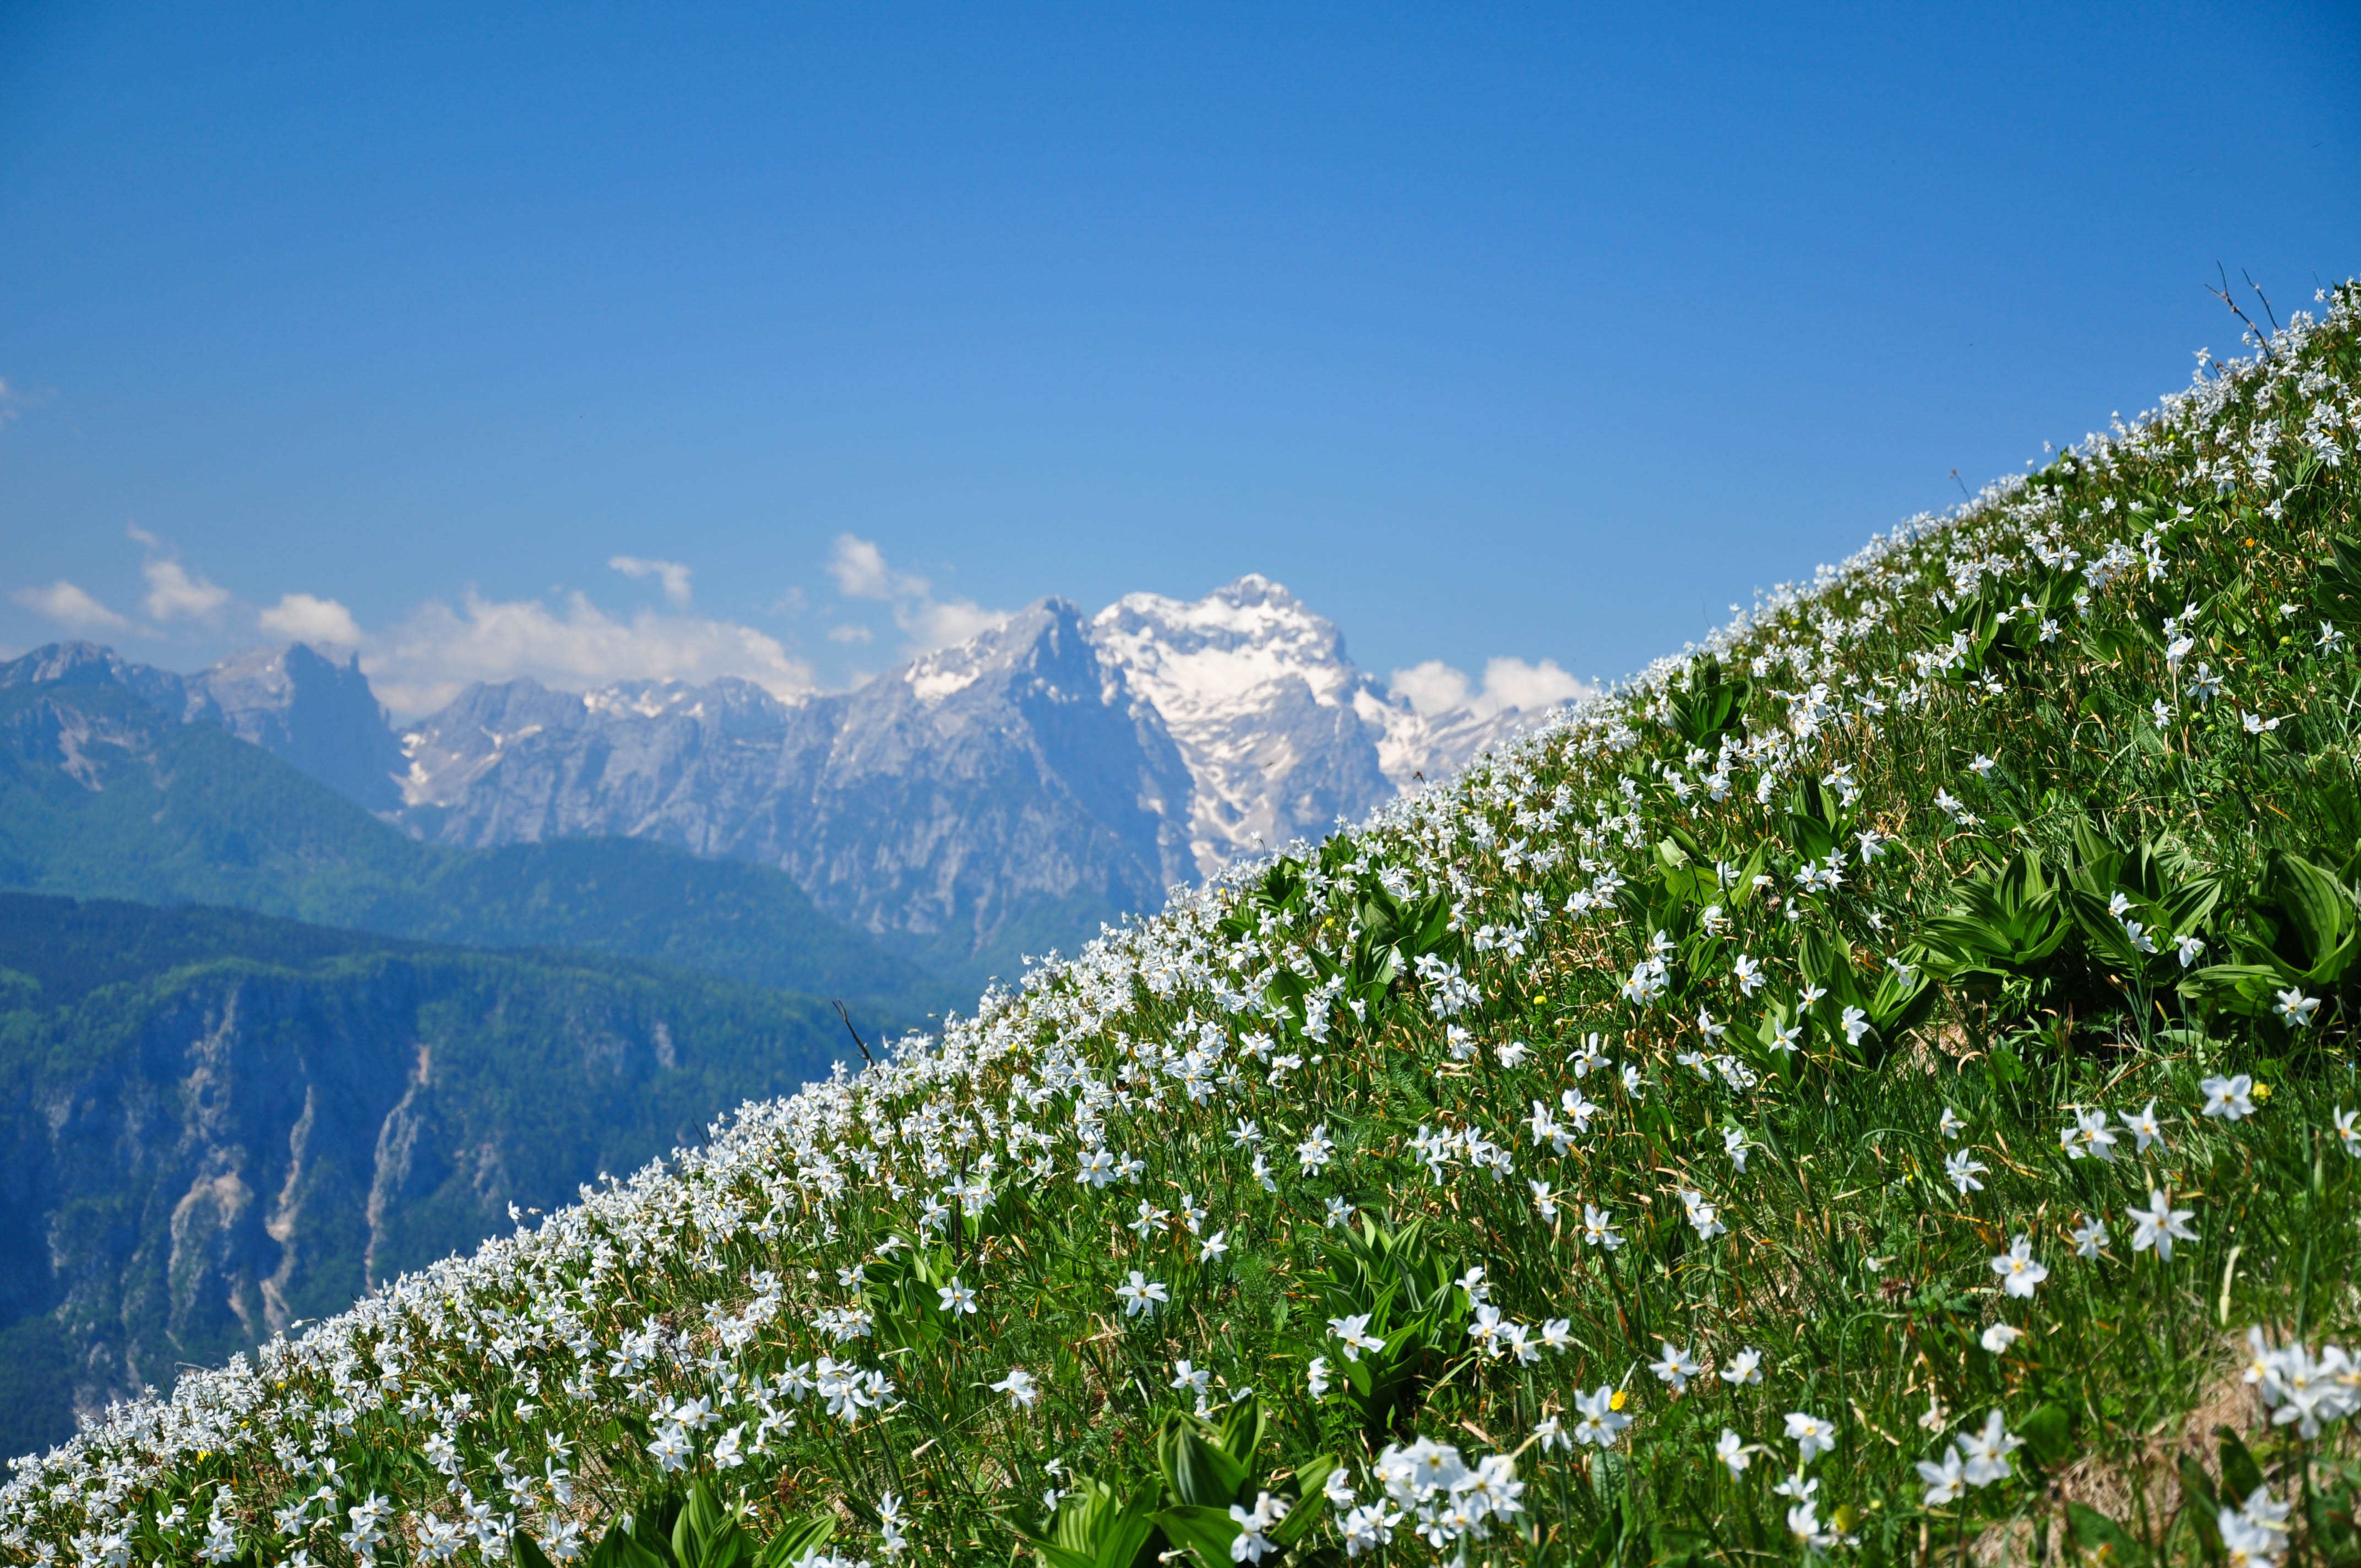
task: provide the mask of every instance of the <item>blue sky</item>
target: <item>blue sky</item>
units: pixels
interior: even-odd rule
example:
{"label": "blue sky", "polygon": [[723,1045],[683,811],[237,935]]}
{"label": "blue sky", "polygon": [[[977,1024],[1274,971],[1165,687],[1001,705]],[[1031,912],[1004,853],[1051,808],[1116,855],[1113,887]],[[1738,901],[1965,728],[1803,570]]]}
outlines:
{"label": "blue sky", "polygon": [[2345,5],[2007,7],[941,7],[82,5],[0,10],[0,646],[19,650],[76,630],[178,668],[291,631],[357,638],[388,695],[416,707],[470,677],[738,673],[830,687],[1048,593],[1095,607],[1138,588],[1193,598],[1247,570],[1276,576],[1338,622],[1366,668],[1512,658],[1611,678],[1697,634],[1738,601],[2188,382],[2195,348],[2235,349],[2236,325],[2203,285],[2249,269],[2283,314],[2361,260],[2361,14]]}

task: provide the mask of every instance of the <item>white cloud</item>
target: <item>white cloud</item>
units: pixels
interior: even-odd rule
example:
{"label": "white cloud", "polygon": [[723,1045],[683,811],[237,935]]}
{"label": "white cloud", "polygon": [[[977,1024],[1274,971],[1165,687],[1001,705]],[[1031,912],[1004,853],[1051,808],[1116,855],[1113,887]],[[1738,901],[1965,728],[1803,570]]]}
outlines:
{"label": "white cloud", "polygon": [[1409,668],[1392,671],[1388,685],[1392,695],[1408,702],[1414,711],[1426,718],[1464,707],[1469,697],[1469,682],[1466,674],[1438,660],[1428,660]]}
{"label": "white cloud", "polygon": [[218,627],[221,611],[232,599],[230,591],[183,567],[168,542],[135,525],[126,528],[126,534],[148,553],[141,570],[149,588],[142,605],[149,620],[161,623],[182,618]]}
{"label": "white cloud", "polygon": [[44,394],[31,391],[0,378],[0,428],[18,418],[28,408],[37,406],[47,399]]}
{"label": "white cloud", "polygon": [[875,543],[846,532],[838,536],[827,569],[843,597],[882,601],[923,597],[929,593],[930,584],[927,578],[891,570]]}
{"label": "white cloud", "polygon": [[1481,690],[1475,689],[1466,674],[1436,659],[1390,673],[1389,689],[1423,717],[1431,717],[1466,707],[1482,719],[1508,711],[1538,711],[1592,694],[1594,687],[1545,658],[1538,665],[1515,658],[1499,657],[1487,662]]}
{"label": "white cloud", "polygon": [[277,604],[259,612],[257,621],[261,630],[290,641],[331,644],[349,648],[360,647],[367,641],[349,609],[337,600],[300,593],[284,594]]}
{"label": "white cloud", "polygon": [[842,597],[892,602],[895,623],[906,638],[906,652],[916,655],[956,643],[1005,623],[1008,612],[987,609],[965,598],[934,598],[928,578],[891,569],[875,543],[847,533],[839,535],[827,568]]}
{"label": "white cloud", "polygon": [[1563,670],[1554,660],[1545,659],[1535,665],[1516,658],[1495,657],[1487,662],[1483,687],[1475,703],[1479,712],[1491,713],[1509,710],[1534,711],[1557,706],[1594,694],[1594,685]]}
{"label": "white cloud", "polygon": [[1007,612],[989,609],[963,598],[939,601],[928,599],[896,608],[895,621],[909,641],[908,652],[922,653],[962,641],[1005,623],[1009,618]]}
{"label": "white cloud", "polygon": [[468,684],[530,676],[557,689],[580,691],[620,680],[648,679],[704,682],[730,674],[749,680],[785,698],[815,689],[811,669],[767,635],[733,622],[643,610],[626,620],[609,616],[578,592],[568,596],[560,609],[540,600],[492,601],[470,593],[456,609],[441,601],[430,601],[363,655],[363,664],[380,697],[397,714],[419,714],[445,705]]}
{"label": "white cloud", "polygon": [[691,567],[679,563],[617,554],[607,563],[611,569],[635,579],[653,576],[660,579],[666,600],[676,608],[686,608],[691,598]]}
{"label": "white cloud", "polygon": [[873,639],[873,634],[869,627],[854,624],[839,624],[829,628],[827,633],[828,640],[832,642],[844,643],[869,643]]}
{"label": "white cloud", "polygon": [[12,597],[19,603],[75,632],[129,630],[132,623],[81,587],[62,578],[46,587],[18,589]]}

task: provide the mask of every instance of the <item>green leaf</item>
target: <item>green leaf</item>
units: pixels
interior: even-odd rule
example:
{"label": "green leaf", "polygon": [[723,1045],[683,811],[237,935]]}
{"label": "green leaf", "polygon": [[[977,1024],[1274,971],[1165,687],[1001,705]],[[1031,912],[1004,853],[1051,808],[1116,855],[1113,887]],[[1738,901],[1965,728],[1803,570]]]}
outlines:
{"label": "green leaf", "polygon": [[1218,1428],[1218,1445],[1250,1475],[1253,1468],[1253,1456],[1266,1431],[1267,1420],[1259,1396],[1250,1393],[1245,1398],[1235,1403],[1224,1412]]}
{"label": "green leaf", "polygon": [[1231,1568],[1231,1545],[1240,1532],[1239,1525],[1229,1517],[1226,1505],[1219,1508],[1186,1504],[1160,1511],[1154,1516],[1157,1526],[1178,1546],[1194,1553],[1202,1568]]}
{"label": "green leaf", "polygon": [[1300,1490],[1285,1519],[1268,1532],[1270,1540],[1284,1550],[1308,1535],[1324,1514],[1327,1500],[1323,1487],[1328,1476],[1340,1463],[1334,1454],[1322,1454],[1298,1467],[1292,1484]]}
{"label": "green leaf", "polygon": [[2178,1470],[2184,1499],[2181,1512],[2189,1520],[2209,1562],[2219,1563],[2223,1558],[2224,1547],[2216,1518],[2220,1504],[2213,1483],[2195,1456],[2184,1453],[2178,1461]]}
{"label": "green leaf", "polygon": [[2259,1466],[2235,1431],[2226,1425],[2216,1428],[2223,1483],[2225,1492],[2235,1505],[2266,1485]]}
{"label": "green leaf", "polygon": [[555,1568],[534,1538],[522,1528],[511,1531],[511,1551],[519,1568]]}
{"label": "green leaf", "polygon": [[2018,1426],[2018,1435],[2022,1437],[2034,1456],[2044,1468],[2054,1470],[2070,1457],[2073,1450],[2070,1422],[2066,1410],[2055,1403],[2045,1403],[2028,1414]]}
{"label": "green leaf", "polygon": [[2069,1502],[2066,1508],[2070,1536],[2077,1548],[2099,1557],[2112,1568],[2114,1564],[2139,1563],[2145,1556],[2133,1538],[2111,1519],[2081,1502]]}
{"label": "green leaf", "polygon": [[829,1541],[834,1535],[837,1520],[833,1514],[825,1512],[808,1516],[783,1518],[778,1530],[755,1556],[759,1568],[786,1568]]}
{"label": "green leaf", "polygon": [[1202,1438],[1193,1420],[1176,1416],[1169,1420],[1159,1441],[1159,1463],[1171,1495],[1182,1504],[1224,1508],[1239,1500],[1249,1477],[1246,1465],[1217,1444]]}

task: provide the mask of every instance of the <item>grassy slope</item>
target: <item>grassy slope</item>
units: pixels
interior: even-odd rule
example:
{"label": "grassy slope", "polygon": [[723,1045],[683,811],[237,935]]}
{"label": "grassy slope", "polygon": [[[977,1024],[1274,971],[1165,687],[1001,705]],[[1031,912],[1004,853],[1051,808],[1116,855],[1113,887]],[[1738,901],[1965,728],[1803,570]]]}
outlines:
{"label": "grassy slope", "polygon": [[[2322,623],[2361,626],[2361,572],[2323,565],[2354,518],[2357,292],[2348,285],[2329,322],[1945,521],[1906,530],[1610,699],[1248,888],[1218,889],[986,1003],[936,1051],[743,1116],[701,1157],[613,1190],[266,1354],[263,1375],[197,1378],[20,1478],[6,1505],[33,1541],[120,1527],[137,1555],[185,1554],[217,1527],[275,1562],[300,1534],[317,1562],[346,1560],[321,1511],[269,1514],[320,1484],[302,1453],[335,1453],[335,1528],[375,1489],[391,1497],[387,1552],[444,1538],[458,1506],[423,1454],[560,1554],[635,1509],[645,1551],[726,1563],[702,1502],[656,1540],[693,1479],[777,1546],[806,1515],[834,1522],[842,1553],[1002,1562],[1059,1487],[1057,1565],[1147,1563],[1175,1544],[1217,1566],[1264,1489],[1301,1497],[1263,1540],[1302,1562],[1374,1544],[1387,1562],[1930,1557],[2009,1535],[2195,1562],[2219,1549],[2214,1476],[2243,1497],[2266,1470],[2308,1554],[2354,1556],[2345,1426],[2276,1426],[2235,1377],[2244,1330],[2318,1344],[2355,1327],[2355,1163],[2332,1113],[2353,1102],[2356,658]],[[2016,1445],[1997,1479],[1931,1492],[1920,1473],[1993,1417]],[[2077,1114],[2135,1115],[2153,1099],[2161,1143],[2069,1158]],[[1478,1467],[1482,1479],[1440,1491],[1381,1461],[1417,1436]],[[2247,1436],[2180,1468],[2182,1425],[2209,1400]],[[2191,1233],[2162,1260],[2129,1213],[2160,1188]],[[94,1508],[67,1486],[124,1454],[137,1481]],[[2021,1235],[2047,1278],[2008,1296],[1993,1264]],[[2241,1073],[2253,1113],[2207,1117],[2205,1079]],[[552,1435],[570,1445],[571,1504],[545,1480]],[[1672,1348],[1704,1366],[1683,1390],[1652,1369]],[[1333,1207],[1398,1228],[1348,1245]],[[2300,1029],[2271,1011],[2279,991],[2323,1003]],[[1227,1424],[1192,1426],[1195,1371]],[[1077,1177],[1101,1147],[1121,1177],[1104,1190]],[[185,1527],[147,1523],[173,1497],[193,1497]],[[2070,1234],[2097,1217],[2110,1235],[2082,1258]],[[1332,1318],[1384,1344],[1349,1354]],[[965,1191],[981,1213],[929,1224]],[[1594,1207],[1622,1245],[1586,1239]]]}

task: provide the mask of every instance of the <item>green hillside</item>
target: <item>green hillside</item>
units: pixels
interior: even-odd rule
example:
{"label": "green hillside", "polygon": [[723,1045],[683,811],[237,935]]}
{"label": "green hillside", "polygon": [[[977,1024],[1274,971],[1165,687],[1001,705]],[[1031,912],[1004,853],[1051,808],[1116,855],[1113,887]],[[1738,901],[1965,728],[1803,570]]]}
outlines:
{"label": "green hillside", "polygon": [[1916,521],[1621,689],[1296,861],[1179,901],[858,1077],[745,1111],[700,1154],[585,1201],[105,1423],[16,1476],[0,1502],[11,1560],[571,1561],[620,1568],[1032,1560],[1051,1568],[1232,1564],[2101,1561],[2247,1565],[2361,1561],[2359,1412],[2361,1093],[2353,1053],[2361,1002],[2361,286],[2345,284],[2328,313],[1947,518]]}
{"label": "green hillside", "polygon": [[117,686],[46,685],[0,689],[0,887],[153,904],[192,903],[245,908],[315,924],[481,948],[565,947],[659,960],[746,983],[852,1000],[910,1020],[946,1005],[950,993],[928,973],[819,911],[785,873],[741,862],[705,861],[667,846],[628,839],[568,839],[480,852],[421,845],[288,764],[211,725],[182,725]]}
{"label": "green hillside", "polygon": [[170,1380],[180,1365],[214,1365],[294,1320],[340,1311],[372,1286],[508,1228],[508,1204],[545,1207],[572,1199],[579,1183],[700,1140],[711,1118],[747,1099],[789,1091],[829,1071],[843,1029],[826,1004],[638,963],[560,953],[499,955],[452,950],[206,907],[173,909],[0,894],[0,1445],[14,1453],[71,1434],[71,1409]]}

